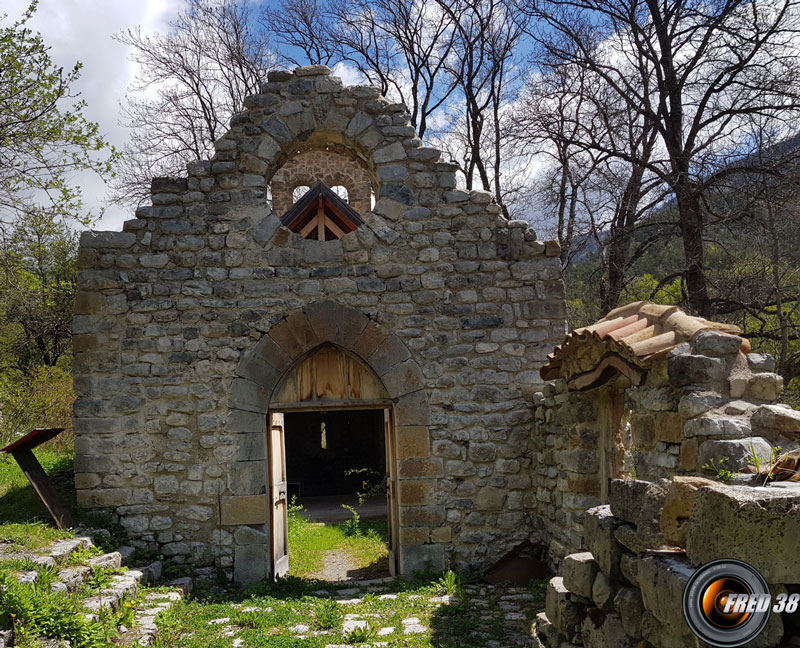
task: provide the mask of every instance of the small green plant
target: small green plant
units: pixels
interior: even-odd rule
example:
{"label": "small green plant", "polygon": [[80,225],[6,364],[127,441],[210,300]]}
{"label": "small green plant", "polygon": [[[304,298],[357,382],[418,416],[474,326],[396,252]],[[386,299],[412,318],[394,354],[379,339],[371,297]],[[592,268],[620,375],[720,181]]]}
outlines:
{"label": "small green plant", "polygon": [[352,514],[352,518],[346,521],[343,525],[344,533],[346,537],[362,537],[362,531],[360,523],[360,516],[356,509],[346,504],[342,504],[342,508],[346,509]]}
{"label": "small green plant", "polygon": [[750,442],[750,454],[746,457],[747,464],[753,467],[754,471],[757,475],[761,473],[761,467],[763,460],[761,456],[756,452],[752,439]]}
{"label": "small green plant", "polygon": [[701,466],[702,469],[715,473],[716,476],[722,483],[726,484],[730,482],[736,474],[724,466],[729,461],[729,457],[723,457],[716,462],[712,459]]}
{"label": "small green plant", "polygon": [[117,624],[125,627],[129,629],[135,626],[136,612],[135,600],[123,600],[120,606],[120,614],[117,620]]}
{"label": "small green plant", "polygon": [[94,545],[88,548],[81,548],[71,553],[65,563],[69,566],[74,566],[81,565],[89,559],[102,554],[102,550]]}
{"label": "small green plant", "polygon": [[461,577],[450,568],[438,581],[439,586],[444,589],[446,594],[452,596],[461,596],[463,592],[463,586]]}
{"label": "small green plant", "polygon": [[344,641],[348,644],[360,644],[374,641],[377,637],[377,631],[371,623],[366,625],[357,627],[343,634]]}
{"label": "small green plant", "polygon": [[107,588],[111,583],[111,578],[115,570],[113,567],[94,567],[91,574],[87,580],[87,586],[93,590],[101,590]]}
{"label": "small green plant", "polygon": [[344,473],[346,477],[359,476],[362,478],[361,489],[356,493],[359,501],[359,506],[363,506],[370,497],[386,493],[386,484],[385,475],[380,472],[370,468],[347,469]]}
{"label": "small green plant", "polygon": [[341,607],[334,599],[328,598],[321,603],[315,610],[316,624],[319,629],[324,630],[335,630],[342,626],[342,614]]}

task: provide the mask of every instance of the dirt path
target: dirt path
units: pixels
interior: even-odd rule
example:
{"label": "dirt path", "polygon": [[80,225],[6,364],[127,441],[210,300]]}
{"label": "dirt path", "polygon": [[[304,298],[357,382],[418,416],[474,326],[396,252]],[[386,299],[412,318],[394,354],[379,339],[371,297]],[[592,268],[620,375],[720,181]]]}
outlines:
{"label": "dirt path", "polygon": [[326,552],[322,569],[317,572],[308,575],[308,578],[330,581],[351,581],[371,579],[384,577],[389,575],[385,558],[381,563],[359,568],[347,551],[343,549],[337,549]]}

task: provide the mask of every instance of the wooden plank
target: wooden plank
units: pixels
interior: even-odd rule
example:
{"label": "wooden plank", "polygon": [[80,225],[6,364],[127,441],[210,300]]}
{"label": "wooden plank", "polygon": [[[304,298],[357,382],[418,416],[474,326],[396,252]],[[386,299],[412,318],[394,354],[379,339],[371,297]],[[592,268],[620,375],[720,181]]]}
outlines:
{"label": "wooden plank", "polygon": [[314,229],[318,228],[319,217],[315,216],[310,219],[306,225],[300,230],[299,234],[304,237],[308,237],[308,236]]}
{"label": "wooden plank", "polygon": [[384,412],[385,444],[387,479],[386,477],[387,495],[388,540],[388,551],[389,571],[391,576],[397,576],[399,541],[399,509],[397,479],[397,471],[394,428],[391,408],[386,408]]}
{"label": "wooden plank", "polygon": [[270,537],[272,566],[271,573],[273,578],[283,577],[288,573],[289,565],[288,542],[288,488],[286,472],[284,422],[283,413],[271,412],[269,416],[270,422],[268,431],[271,526],[271,532]]}
{"label": "wooden plank", "polygon": [[11,453],[17,462],[59,528],[70,528],[76,526],[70,511],[63,503],[57,491],[32,452],[29,448],[19,448]]}
{"label": "wooden plank", "polygon": [[275,401],[270,403],[270,410],[274,410],[284,412],[317,412],[321,410],[341,410],[364,409],[383,409],[392,404],[391,398],[375,400],[351,399],[338,400],[334,401],[328,400],[326,401],[314,400],[302,402],[283,402]]}

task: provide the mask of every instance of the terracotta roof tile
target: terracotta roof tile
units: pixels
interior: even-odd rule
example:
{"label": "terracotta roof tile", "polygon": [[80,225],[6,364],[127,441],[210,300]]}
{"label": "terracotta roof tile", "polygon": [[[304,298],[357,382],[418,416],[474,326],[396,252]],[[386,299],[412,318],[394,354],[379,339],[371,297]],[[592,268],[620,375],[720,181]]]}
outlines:
{"label": "terracotta roof tile", "polygon": [[[602,319],[591,325],[573,330],[561,345],[557,346],[540,372],[543,379],[548,380],[564,378],[572,389],[584,389],[601,383],[613,372],[624,373],[635,385],[639,383],[653,360],[663,357],[678,344],[689,341],[700,331],[711,329],[733,334],[742,332],[737,326],[715,322],[688,315],[676,306],[660,305],[645,301],[639,301],[614,309]],[[740,349],[745,353],[750,352],[750,343],[744,340]]]}

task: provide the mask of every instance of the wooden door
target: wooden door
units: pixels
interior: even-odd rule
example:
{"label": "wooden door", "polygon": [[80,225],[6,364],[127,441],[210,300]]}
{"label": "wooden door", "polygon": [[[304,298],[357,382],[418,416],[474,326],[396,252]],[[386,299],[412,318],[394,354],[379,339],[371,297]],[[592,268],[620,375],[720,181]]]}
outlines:
{"label": "wooden door", "polygon": [[388,545],[389,572],[391,576],[397,576],[399,539],[399,525],[397,500],[398,492],[396,477],[396,462],[394,432],[391,409],[387,408],[384,412],[386,464],[387,474],[386,482],[387,490]]}
{"label": "wooden door", "polygon": [[269,417],[268,442],[269,454],[269,468],[271,531],[271,573],[273,579],[287,575],[289,567],[288,542],[288,522],[287,518],[288,510],[284,426],[284,417],[282,413],[271,413]]}

